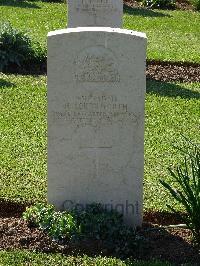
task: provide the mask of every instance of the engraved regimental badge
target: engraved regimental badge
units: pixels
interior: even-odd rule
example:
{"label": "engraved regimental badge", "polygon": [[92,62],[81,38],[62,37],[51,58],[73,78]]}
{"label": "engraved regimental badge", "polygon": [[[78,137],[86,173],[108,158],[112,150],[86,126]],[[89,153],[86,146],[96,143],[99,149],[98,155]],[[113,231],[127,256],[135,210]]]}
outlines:
{"label": "engraved regimental badge", "polygon": [[113,54],[110,50],[105,48],[102,46],[96,46],[92,47],[89,47],[83,50],[78,56],[75,62],[76,69],[75,73],[75,77],[76,81],[81,82],[119,82],[120,80],[120,76],[117,68],[117,64],[115,58]]}

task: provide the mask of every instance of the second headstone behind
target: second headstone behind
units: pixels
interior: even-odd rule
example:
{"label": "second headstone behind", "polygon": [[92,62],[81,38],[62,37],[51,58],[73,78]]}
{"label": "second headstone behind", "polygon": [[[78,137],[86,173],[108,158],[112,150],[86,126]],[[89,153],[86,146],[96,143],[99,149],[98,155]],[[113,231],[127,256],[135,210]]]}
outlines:
{"label": "second headstone behind", "polygon": [[121,28],[122,26],[123,6],[123,1],[121,0],[68,0],[68,26],[69,28],[80,27],[95,27],[99,26],[106,27]]}

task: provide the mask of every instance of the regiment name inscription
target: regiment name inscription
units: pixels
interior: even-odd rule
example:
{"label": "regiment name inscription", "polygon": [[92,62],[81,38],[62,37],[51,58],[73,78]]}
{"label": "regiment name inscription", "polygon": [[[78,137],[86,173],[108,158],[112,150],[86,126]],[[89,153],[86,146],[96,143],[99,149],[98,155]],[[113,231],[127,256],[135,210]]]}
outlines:
{"label": "regiment name inscription", "polygon": [[137,123],[137,117],[129,108],[128,104],[120,102],[115,95],[106,96],[106,95],[99,96],[97,95],[88,96],[84,95],[76,96],[75,99],[70,101],[66,101],[62,112],[53,112],[53,118],[54,122],[69,122],[74,124],[78,126],[87,126],[98,127],[102,125],[111,125],[114,123],[120,123],[124,124]]}

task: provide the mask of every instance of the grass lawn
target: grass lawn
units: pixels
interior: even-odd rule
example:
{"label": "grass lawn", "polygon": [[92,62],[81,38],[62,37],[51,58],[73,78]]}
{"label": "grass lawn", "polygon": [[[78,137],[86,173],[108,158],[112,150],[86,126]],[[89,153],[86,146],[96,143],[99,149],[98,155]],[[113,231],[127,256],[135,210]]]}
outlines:
{"label": "grass lawn", "polygon": [[[1,96],[1,139],[2,139],[0,155],[1,165],[1,176],[0,181],[1,193],[1,197],[23,201],[45,201],[46,197],[47,158],[46,153],[46,134],[47,128],[46,119],[46,77],[20,76],[2,74],[0,78]],[[173,149],[172,145],[181,142],[181,133],[195,141],[200,142],[199,127],[199,114],[200,84],[189,84],[165,83],[149,81],[147,85],[146,106],[145,154],[145,180],[144,184],[145,196],[145,209],[154,209],[161,210],[166,208],[162,201],[165,197],[165,203],[169,203],[171,199],[159,184],[158,178],[166,178],[170,179],[166,170],[169,165],[173,165],[179,162],[180,155],[177,151]]]}
{"label": "grass lawn", "polygon": [[[183,11],[143,10],[125,8],[124,13],[124,28],[146,32],[148,37],[148,58],[175,61],[183,61],[196,62],[200,63],[200,54],[199,50],[200,36],[200,12]],[[66,27],[66,19],[67,15],[66,8],[66,4],[52,3],[48,3],[37,1],[0,0],[0,21],[10,21],[13,26],[29,32],[30,36],[32,36],[34,40],[39,42],[46,46],[46,37],[48,32],[57,29]]]}
{"label": "grass lawn", "polygon": [[114,258],[100,257],[91,257],[85,256],[83,257],[65,256],[53,254],[49,254],[49,255],[42,253],[31,252],[25,251],[12,251],[8,252],[4,251],[0,251],[0,266],[22,266],[26,265],[43,266],[53,266],[57,265],[64,266],[101,266],[105,265],[110,266],[170,266],[170,263],[159,262],[155,261],[151,262],[138,262],[122,261]]}
{"label": "grass lawn", "polygon": [[47,146],[46,135],[47,126],[46,109],[46,77],[35,78],[37,77],[8,76],[4,77],[0,76],[0,83],[3,87],[1,91],[1,139],[2,141],[0,154],[1,158],[1,170],[0,177],[1,197],[4,197],[17,200],[27,200],[28,198],[37,200],[46,198],[46,164],[47,160],[46,151]]}

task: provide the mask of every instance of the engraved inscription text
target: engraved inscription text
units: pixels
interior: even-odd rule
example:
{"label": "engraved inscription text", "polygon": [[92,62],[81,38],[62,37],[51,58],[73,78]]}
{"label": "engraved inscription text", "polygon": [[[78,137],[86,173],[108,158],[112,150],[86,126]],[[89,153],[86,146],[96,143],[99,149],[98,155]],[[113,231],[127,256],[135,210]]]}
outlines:
{"label": "engraved inscription text", "polygon": [[115,10],[115,6],[113,4],[111,0],[80,0],[76,5],[77,10],[93,11],[106,10]]}
{"label": "engraved inscription text", "polygon": [[119,102],[115,95],[108,95],[110,96],[104,95],[100,96],[96,95],[81,95],[70,101],[66,101],[62,112],[53,112],[54,121],[61,122],[65,121],[81,127],[86,126],[98,127],[102,125],[111,125],[115,123],[120,123],[123,125],[128,124],[137,123],[138,118],[133,112],[129,110],[129,106],[125,103]]}
{"label": "engraved inscription text", "polygon": [[94,47],[89,47],[85,49],[85,50],[81,52],[75,62],[76,72],[75,77],[78,82],[118,82],[120,81],[120,77],[117,68],[116,60],[115,60],[114,56],[111,51],[101,46],[98,46]]}

